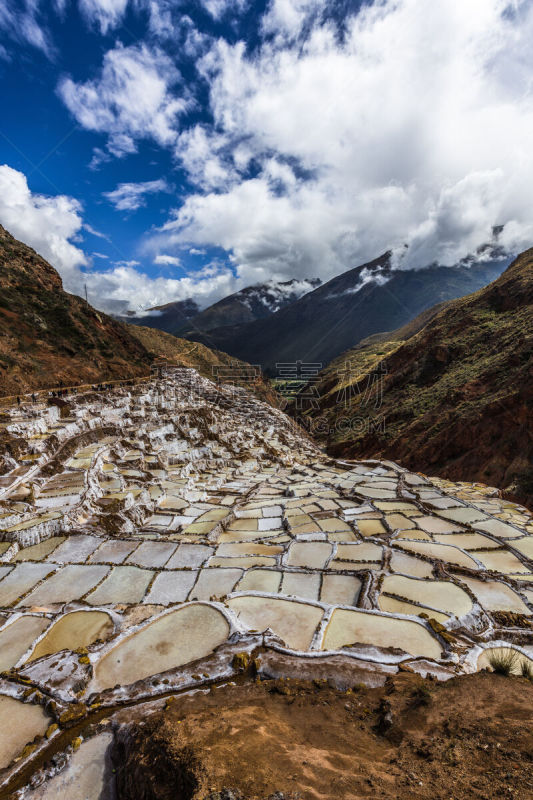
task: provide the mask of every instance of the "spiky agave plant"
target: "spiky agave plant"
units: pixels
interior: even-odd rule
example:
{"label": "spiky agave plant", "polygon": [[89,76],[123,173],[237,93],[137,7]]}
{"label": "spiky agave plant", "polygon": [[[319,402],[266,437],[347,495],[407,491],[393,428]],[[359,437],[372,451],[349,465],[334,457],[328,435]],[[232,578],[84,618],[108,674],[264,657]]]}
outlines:
{"label": "spiky agave plant", "polygon": [[495,673],[506,676],[509,676],[517,665],[518,657],[518,652],[510,648],[509,648],[507,649],[496,649],[488,655],[488,660],[490,666]]}

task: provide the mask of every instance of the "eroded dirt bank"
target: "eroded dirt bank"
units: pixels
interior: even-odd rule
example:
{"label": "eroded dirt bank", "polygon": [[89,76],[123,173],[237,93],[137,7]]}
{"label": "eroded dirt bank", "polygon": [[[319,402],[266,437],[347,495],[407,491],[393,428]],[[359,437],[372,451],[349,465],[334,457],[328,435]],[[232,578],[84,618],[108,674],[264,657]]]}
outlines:
{"label": "eroded dirt bank", "polygon": [[340,692],[319,681],[278,680],[212,689],[209,693],[178,699],[150,718],[124,726],[117,732],[113,754],[119,800],[257,800],[262,799],[338,800],[342,798],[431,798],[437,800],[507,797],[522,800],[533,798],[533,683],[524,678],[508,677],[486,672],[455,678],[442,684],[403,671],[379,688],[355,687],[350,693]]}

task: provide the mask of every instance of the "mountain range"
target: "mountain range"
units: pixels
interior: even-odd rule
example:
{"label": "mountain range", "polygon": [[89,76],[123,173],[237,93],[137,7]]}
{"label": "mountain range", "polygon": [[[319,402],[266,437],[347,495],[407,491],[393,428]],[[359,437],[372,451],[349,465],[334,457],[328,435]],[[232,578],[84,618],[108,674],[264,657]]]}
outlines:
{"label": "mountain range", "polygon": [[477,480],[507,489],[510,496],[527,504],[533,501],[533,248],[520,255],[493,283],[474,293],[432,309],[394,333],[373,336],[332,361],[307,391],[308,401],[300,417],[322,440],[332,455],[361,458],[389,457],[409,468],[449,477],[454,480]]}
{"label": "mountain range", "polygon": [[247,287],[224,298],[201,311],[196,301],[192,298],[150,308],[143,314],[131,314],[120,319],[133,324],[156,328],[172,334],[194,339],[194,335],[227,325],[238,325],[266,318],[294,302],[304,294],[315,288],[322,282],[318,279],[307,279],[301,280],[294,279],[283,282],[272,281]]}
{"label": "mountain range", "polygon": [[[266,374],[275,375],[277,363],[302,361],[324,365],[367,336],[387,330],[394,330],[437,303],[463,296],[484,286],[501,274],[512,258],[495,248],[451,267],[434,265],[418,270],[393,269],[390,252],[335,277],[268,316],[248,322],[230,324],[228,314],[223,325],[214,328],[211,318],[209,328],[198,323],[198,317],[192,319],[189,325],[180,331],[181,336],[221,350],[248,362],[260,365]],[[207,309],[199,317],[210,318],[211,309]]]}

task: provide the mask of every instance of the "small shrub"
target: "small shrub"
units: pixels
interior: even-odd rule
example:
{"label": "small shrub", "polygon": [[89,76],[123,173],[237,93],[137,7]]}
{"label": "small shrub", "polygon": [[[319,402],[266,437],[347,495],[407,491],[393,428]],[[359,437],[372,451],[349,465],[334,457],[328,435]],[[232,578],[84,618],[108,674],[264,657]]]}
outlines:
{"label": "small shrub", "polygon": [[520,669],[522,677],[526,678],[531,682],[533,682],[533,667],[531,661],[524,659],[521,663]]}
{"label": "small shrub", "polygon": [[495,673],[506,676],[509,676],[513,671],[516,666],[518,658],[518,653],[510,648],[506,650],[497,650],[490,654],[488,658],[490,666]]}

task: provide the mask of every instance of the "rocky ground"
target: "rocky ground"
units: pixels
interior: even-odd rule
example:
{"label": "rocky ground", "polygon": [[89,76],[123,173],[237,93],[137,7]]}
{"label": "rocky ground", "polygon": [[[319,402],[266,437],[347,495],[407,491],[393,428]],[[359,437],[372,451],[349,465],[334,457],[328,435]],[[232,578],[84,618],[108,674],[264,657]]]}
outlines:
{"label": "rocky ground", "polygon": [[[116,796],[167,797],[173,781],[181,781],[180,796],[221,800],[226,789],[245,798],[366,796],[429,796],[431,776],[448,791],[447,745],[453,738],[460,780],[447,797],[484,796],[497,781],[527,796],[528,740],[518,722],[518,694],[523,694],[522,719],[529,722],[533,648],[533,516],[527,509],[502,499],[497,490],[480,484],[453,483],[409,471],[390,461],[330,460],[288,417],[222,375],[219,386],[184,367],[138,385],[69,396],[65,404],[30,403],[8,408],[1,419],[0,548],[0,795],[36,800],[102,800]],[[510,734],[518,756],[500,777],[473,767],[501,742]],[[118,775],[116,761],[144,764],[150,781]],[[434,761],[408,743],[424,731]],[[483,725],[479,738],[464,720]],[[175,758],[185,747],[186,770]],[[149,748],[157,739],[159,760]],[[484,723],[480,712],[495,707]]]}

